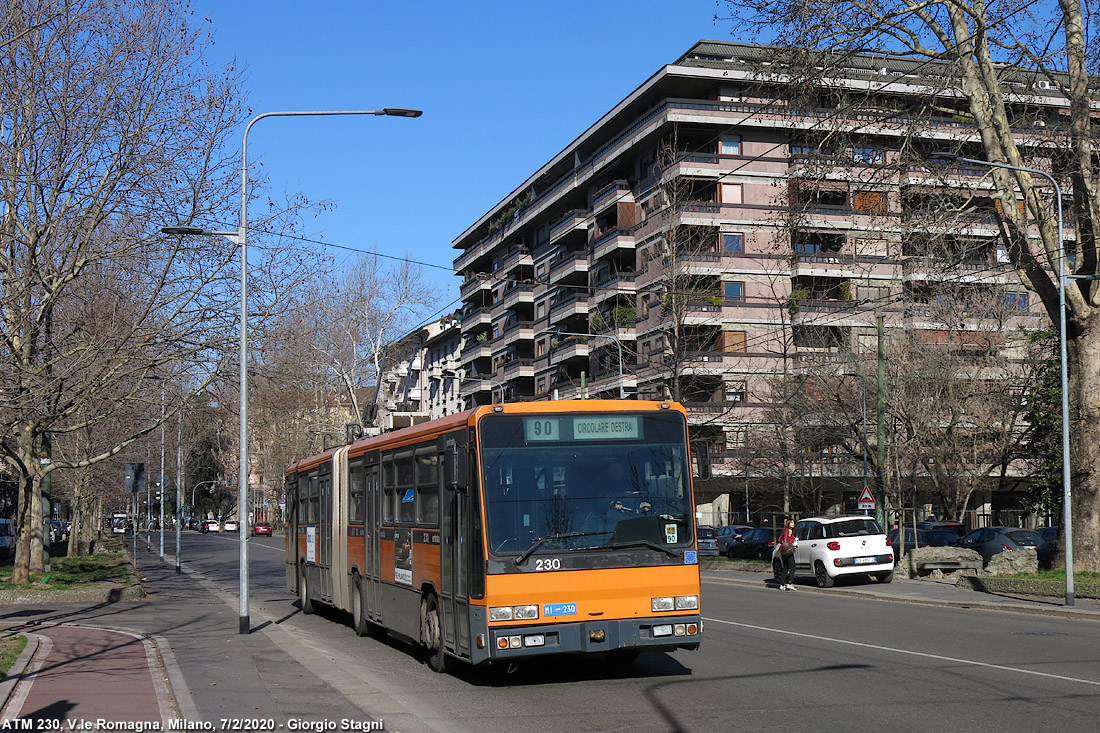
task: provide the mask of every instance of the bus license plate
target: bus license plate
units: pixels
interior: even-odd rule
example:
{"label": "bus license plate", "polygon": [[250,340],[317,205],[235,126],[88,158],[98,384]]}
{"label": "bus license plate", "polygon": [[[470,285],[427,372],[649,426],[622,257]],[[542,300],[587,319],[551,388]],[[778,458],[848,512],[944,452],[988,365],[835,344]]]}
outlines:
{"label": "bus license plate", "polygon": [[543,609],[543,616],[575,615],[577,612],[577,603],[564,603],[562,604],[544,604]]}

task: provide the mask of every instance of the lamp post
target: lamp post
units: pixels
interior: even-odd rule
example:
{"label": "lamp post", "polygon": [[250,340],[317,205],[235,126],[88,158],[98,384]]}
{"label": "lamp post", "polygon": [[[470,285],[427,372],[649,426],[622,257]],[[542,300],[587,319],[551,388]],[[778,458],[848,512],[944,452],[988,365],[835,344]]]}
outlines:
{"label": "lamp post", "polygon": [[164,427],[165,415],[165,396],[164,381],[162,380],[160,433],[161,445],[160,470],[158,478],[158,489],[159,511],[158,525],[159,535],[159,556],[163,561],[164,555],[164,496],[165,492],[164,481],[165,453],[165,431]]}
{"label": "lamp post", "polygon": [[858,379],[861,387],[861,440],[863,464],[863,488],[868,489],[868,460],[866,422],[866,385],[862,375],[854,372],[846,372],[842,375]]}
{"label": "lamp post", "polygon": [[1049,180],[1054,189],[1057,207],[1058,252],[1059,256],[1057,264],[1059,295],[1059,326],[1062,434],[1063,528],[1066,561],[1065,606],[1074,606],[1074,594],[1070,465],[1068,383],[1068,372],[1065,285],[1066,280],[1063,229],[1062,193],[1059,185],[1053,176],[1045,171],[1002,163],[968,158],[945,152],[934,152],[929,158],[1018,171],[1041,176]]}
{"label": "lamp post", "polygon": [[571,336],[589,338],[602,338],[610,340],[614,342],[618,351],[619,393],[619,399],[626,399],[626,394],[623,369],[623,357],[621,341],[617,337],[605,334],[597,334],[559,331],[555,329],[550,329],[539,333],[535,337],[554,334],[565,336]]}
{"label": "lamp post", "polygon": [[380,110],[304,111],[288,111],[263,113],[252,118],[246,126],[242,138],[241,161],[241,192],[240,223],[237,231],[215,231],[189,226],[162,227],[162,233],[173,235],[192,235],[223,236],[238,246],[240,250],[240,403],[240,449],[238,499],[239,565],[239,634],[250,634],[248,587],[248,478],[249,472],[247,415],[248,411],[247,363],[247,138],[252,126],[260,120],[269,117],[360,115],[418,117],[423,113],[419,110],[403,108],[385,108]]}
{"label": "lamp post", "polygon": [[176,478],[175,525],[175,574],[181,574],[181,564],[182,496],[182,422],[183,410],[182,406],[177,414],[177,455]]}

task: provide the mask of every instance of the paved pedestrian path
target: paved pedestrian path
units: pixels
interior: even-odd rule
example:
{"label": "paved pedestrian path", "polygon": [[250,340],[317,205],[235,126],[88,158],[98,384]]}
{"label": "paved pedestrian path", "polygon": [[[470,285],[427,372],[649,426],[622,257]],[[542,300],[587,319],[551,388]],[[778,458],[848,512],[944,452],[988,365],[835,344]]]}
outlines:
{"label": "paved pedestrian path", "polygon": [[37,643],[37,650],[4,709],[4,720],[21,719],[35,721],[35,730],[41,730],[55,727],[50,721],[59,721],[64,728],[73,728],[66,721],[79,721],[94,725],[97,721],[160,722],[166,729],[168,720],[178,717],[155,646],[138,634],[81,625],[40,624],[28,627],[7,629],[32,636]]}

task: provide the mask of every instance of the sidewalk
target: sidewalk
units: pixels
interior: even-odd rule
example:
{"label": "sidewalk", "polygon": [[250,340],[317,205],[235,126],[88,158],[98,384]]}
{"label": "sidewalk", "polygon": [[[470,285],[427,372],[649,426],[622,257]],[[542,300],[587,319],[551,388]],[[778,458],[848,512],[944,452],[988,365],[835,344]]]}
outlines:
{"label": "sidewalk", "polygon": [[[146,600],[132,602],[8,606],[0,612],[0,633],[23,633],[33,641],[0,685],[0,723],[18,719],[59,719],[67,731],[67,720],[88,722],[88,729],[95,729],[97,719],[120,730],[167,730],[171,721],[220,723],[221,719],[269,719],[286,727],[287,721],[379,720],[318,675],[319,656],[277,625],[279,621],[255,607],[251,616],[252,634],[240,635],[236,597],[221,593],[213,583],[186,568],[176,575],[172,558],[163,559],[139,542],[137,562]],[[282,617],[297,610],[284,592],[277,600],[271,592],[253,596],[257,607],[269,602]],[[407,722],[411,717],[378,701],[386,720]],[[134,722],[138,727],[119,727],[119,722]],[[423,730],[423,725],[410,724],[404,729]]]}
{"label": "sidewalk", "polygon": [[[325,670],[324,657],[279,624],[295,608],[286,593],[267,592],[262,599],[277,617],[256,609],[252,618],[253,634],[239,635],[236,597],[220,592],[212,582],[189,570],[177,575],[174,566],[139,544],[137,560],[147,597],[141,601],[10,606],[0,612],[0,633],[25,633],[32,641],[0,686],[0,723],[18,719],[51,720],[88,722],[88,729],[95,729],[97,719],[110,724],[133,722],[127,730],[168,729],[172,721],[219,723],[224,718],[272,719],[276,728],[290,720],[329,721],[342,718],[381,721],[403,731],[429,730],[422,721],[377,690],[365,690],[361,679],[353,688]],[[908,602],[1100,620],[1100,601],[1077,599],[1074,607],[1064,607],[1063,599],[991,594],[956,587],[950,580],[898,580],[889,584],[846,583],[824,591],[802,582],[798,590]],[[769,573],[707,568],[701,572],[703,582],[763,587],[774,584]]]}

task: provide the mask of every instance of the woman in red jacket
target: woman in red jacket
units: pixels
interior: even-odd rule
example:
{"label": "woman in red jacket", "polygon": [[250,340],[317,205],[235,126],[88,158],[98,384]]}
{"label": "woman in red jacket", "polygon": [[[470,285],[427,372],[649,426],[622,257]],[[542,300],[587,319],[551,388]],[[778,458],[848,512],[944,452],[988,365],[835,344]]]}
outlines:
{"label": "woman in red jacket", "polygon": [[779,557],[784,568],[780,576],[780,589],[794,591],[795,587],[793,583],[795,571],[795,563],[794,552],[795,538],[794,531],[795,519],[786,519],[785,527],[778,540],[780,546]]}

